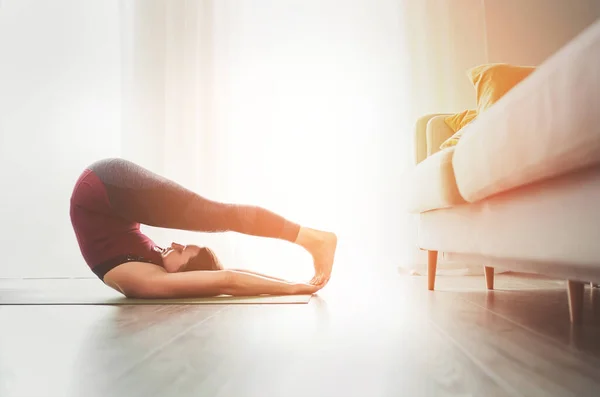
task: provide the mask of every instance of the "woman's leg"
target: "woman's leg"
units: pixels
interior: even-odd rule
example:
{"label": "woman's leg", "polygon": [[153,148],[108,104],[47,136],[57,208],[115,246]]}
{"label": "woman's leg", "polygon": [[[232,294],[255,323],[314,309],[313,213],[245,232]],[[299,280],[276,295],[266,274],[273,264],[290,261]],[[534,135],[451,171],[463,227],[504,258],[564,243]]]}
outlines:
{"label": "woman's leg", "polygon": [[294,242],[299,234],[300,226],[268,210],[257,206],[220,203],[201,196],[174,182],[124,159],[108,159],[97,162],[89,167],[104,183],[111,204],[116,212],[125,219],[147,225],[156,227],[203,232],[217,232],[232,231],[250,235],[282,239]]}

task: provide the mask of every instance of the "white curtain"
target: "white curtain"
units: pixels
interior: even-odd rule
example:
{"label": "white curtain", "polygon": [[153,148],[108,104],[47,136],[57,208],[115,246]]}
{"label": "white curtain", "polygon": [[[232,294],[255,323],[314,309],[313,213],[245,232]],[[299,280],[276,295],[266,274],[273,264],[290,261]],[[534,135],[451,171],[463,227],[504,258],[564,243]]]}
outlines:
{"label": "white curtain", "polygon": [[[416,222],[403,208],[403,198],[408,188],[401,179],[412,165],[412,130],[416,117],[427,112],[461,110],[470,103],[465,88],[464,58],[457,64],[460,35],[452,18],[452,10],[445,1],[377,0],[217,0],[136,0],[122,3],[123,82],[123,155],[171,178],[212,199],[263,206],[303,225],[337,232],[339,239],[337,272],[365,270],[364,275],[420,266],[423,260],[415,246]],[[174,239],[213,247],[227,266],[244,266],[288,277],[310,277],[310,257],[292,244],[229,233],[218,235],[147,229],[158,242],[167,243]],[[484,43],[479,36],[465,44],[463,52],[478,57],[468,45]],[[477,18],[477,1],[463,2]]]}

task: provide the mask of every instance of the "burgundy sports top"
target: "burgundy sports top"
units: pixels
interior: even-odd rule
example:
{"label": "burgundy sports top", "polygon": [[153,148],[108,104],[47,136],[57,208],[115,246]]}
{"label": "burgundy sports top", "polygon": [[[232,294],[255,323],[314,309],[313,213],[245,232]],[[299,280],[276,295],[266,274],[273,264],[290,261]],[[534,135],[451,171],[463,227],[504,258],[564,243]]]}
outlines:
{"label": "burgundy sports top", "polygon": [[140,231],[140,223],[127,219],[120,215],[110,201],[106,186],[97,174],[90,169],[86,169],[81,175],[77,181],[71,197],[70,217],[82,255],[90,268],[101,280],[109,270],[120,264],[131,261],[149,262],[162,266],[161,248]]}

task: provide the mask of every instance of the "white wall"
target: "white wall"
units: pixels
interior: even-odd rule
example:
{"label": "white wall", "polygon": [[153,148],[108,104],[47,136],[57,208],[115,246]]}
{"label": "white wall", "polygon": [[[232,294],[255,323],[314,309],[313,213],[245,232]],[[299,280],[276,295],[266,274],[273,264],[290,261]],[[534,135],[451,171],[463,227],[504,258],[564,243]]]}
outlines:
{"label": "white wall", "polygon": [[600,0],[485,0],[489,62],[502,62],[537,66],[571,40],[593,22],[600,17]]}
{"label": "white wall", "polygon": [[0,263],[0,277],[37,276],[92,275],[81,258],[69,220],[69,197],[75,180],[86,165],[98,158],[121,155],[121,64],[119,18],[120,0],[3,0],[0,4],[0,183],[0,242],[3,254]]}
{"label": "white wall", "polygon": [[414,119],[426,113],[449,112],[458,112],[476,105],[472,85],[466,76],[466,70],[476,65],[486,63],[485,20],[485,9],[482,0],[454,0],[450,1],[430,0],[399,0],[403,5],[404,22],[407,26],[406,38],[410,51],[407,61],[410,67],[410,80],[412,96],[409,104],[412,108],[411,117]]}

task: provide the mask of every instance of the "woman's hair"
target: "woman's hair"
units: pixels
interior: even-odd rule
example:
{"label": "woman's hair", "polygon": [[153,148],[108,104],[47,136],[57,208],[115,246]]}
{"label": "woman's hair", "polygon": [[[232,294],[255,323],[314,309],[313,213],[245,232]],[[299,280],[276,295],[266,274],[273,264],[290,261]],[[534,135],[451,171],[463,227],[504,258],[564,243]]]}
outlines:
{"label": "woman's hair", "polygon": [[214,252],[210,248],[202,247],[197,255],[191,258],[188,262],[184,267],[185,270],[223,270],[223,267],[221,263]]}

